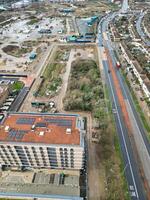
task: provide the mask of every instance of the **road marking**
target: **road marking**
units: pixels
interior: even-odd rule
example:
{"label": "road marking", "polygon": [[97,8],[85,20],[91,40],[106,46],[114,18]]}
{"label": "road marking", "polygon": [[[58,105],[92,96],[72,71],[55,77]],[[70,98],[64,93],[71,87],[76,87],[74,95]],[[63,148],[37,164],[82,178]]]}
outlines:
{"label": "road marking", "polygon": [[126,154],[127,154],[127,158],[128,160],[131,173],[132,178],[136,193],[137,199],[139,199],[139,197],[136,184],[135,182],[135,178],[134,177],[132,168],[129,155],[125,139],[122,126],[120,119],[120,116],[119,115],[117,106],[113,90],[111,83],[111,81],[109,76],[108,74],[108,78],[112,94],[116,110],[117,110],[117,114],[116,112],[117,115],[120,127],[123,140],[125,148]]}

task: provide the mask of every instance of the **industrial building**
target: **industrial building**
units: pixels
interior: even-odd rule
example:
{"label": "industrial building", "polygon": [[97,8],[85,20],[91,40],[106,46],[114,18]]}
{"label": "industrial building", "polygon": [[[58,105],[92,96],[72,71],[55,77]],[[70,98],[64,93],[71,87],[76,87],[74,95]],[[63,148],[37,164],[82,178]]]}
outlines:
{"label": "industrial building", "polygon": [[64,169],[74,169],[79,170],[83,167],[84,157],[84,138],[85,132],[84,123],[84,119],[77,115],[53,114],[47,114],[25,113],[8,113],[1,122],[0,127],[0,164],[3,166],[18,167],[41,168]]}

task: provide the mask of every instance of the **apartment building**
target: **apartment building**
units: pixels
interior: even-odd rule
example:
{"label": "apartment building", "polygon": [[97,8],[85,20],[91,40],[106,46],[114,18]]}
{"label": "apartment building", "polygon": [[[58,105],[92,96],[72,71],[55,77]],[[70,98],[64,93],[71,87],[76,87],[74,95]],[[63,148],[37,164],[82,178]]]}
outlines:
{"label": "apartment building", "polygon": [[26,167],[37,168],[70,169],[74,169],[79,170],[83,167],[84,157],[84,138],[85,132],[84,123],[84,119],[77,115],[51,114],[20,113],[8,113],[3,120],[0,125],[0,164],[2,165],[14,167]]}

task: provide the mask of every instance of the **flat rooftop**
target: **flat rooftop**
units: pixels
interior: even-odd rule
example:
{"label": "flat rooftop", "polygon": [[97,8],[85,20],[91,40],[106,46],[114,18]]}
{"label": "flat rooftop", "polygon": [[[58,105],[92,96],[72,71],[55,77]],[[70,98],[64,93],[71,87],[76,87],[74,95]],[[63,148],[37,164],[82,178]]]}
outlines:
{"label": "flat rooftop", "polygon": [[80,199],[80,193],[79,176],[75,175],[66,174],[61,172],[60,170],[60,173],[52,173],[47,171],[43,171],[39,172],[40,171],[33,172],[35,171],[29,171],[22,173],[23,172],[11,171],[5,171],[1,173],[3,174],[0,178],[0,195],[3,194],[8,197],[9,195],[21,197],[29,197],[44,198],[46,197],[50,199],[64,199],[75,200]]}
{"label": "flat rooftop", "polygon": [[80,131],[77,127],[77,121],[78,117],[77,115],[49,114],[21,113],[9,113],[3,120],[0,125],[0,142],[4,141],[5,142],[16,142],[33,143],[54,144],[80,145]]}

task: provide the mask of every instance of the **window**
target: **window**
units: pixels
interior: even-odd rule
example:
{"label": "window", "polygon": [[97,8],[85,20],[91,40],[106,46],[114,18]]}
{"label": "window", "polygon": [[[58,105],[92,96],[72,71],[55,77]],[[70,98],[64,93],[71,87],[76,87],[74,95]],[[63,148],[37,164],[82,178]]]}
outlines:
{"label": "window", "polygon": [[29,151],[28,147],[25,146],[24,149],[27,151]]}
{"label": "window", "polygon": [[14,147],[17,153],[22,165],[25,166],[23,165],[28,166],[29,164],[27,158],[23,149],[21,146],[16,146]]}
{"label": "window", "polygon": [[15,161],[16,165],[20,165],[19,164],[16,160],[16,163]]}
{"label": "window", "polygon": [[68,163],[67,164],[66,162],[65,167],[68,167]]}
{"label": "window", "polygon": [[8,162],[5,160],[6,161],[4,161],[7,166]]}
{"label": "window", "polygon": [[71,168],[74,168],[74,164],[71,164]]}
{"label": "window", "polygon": [[67,152],[67,148],[64,148],[64,151]]}
{"label": "window", "polygon": [[43,162],[44,166],[48,166],[47,165],[46,161]]}
{"label": "window", "polygon": [[63,152],[60,152],[60,155],[63,156]]}
{"label": "window", "polygon": [[53,168],[54,167],[58,167],[57,159],[56,150],[56,149],[52,147],[48,147],[47,150],[49,161],[51,167]]}
{"label": "window", "polygon": [[39,161],[36,161],[37,166],[41,166],[40,165]]}

